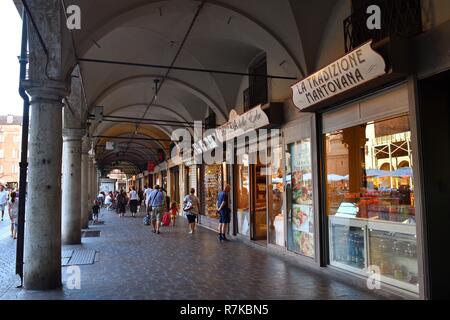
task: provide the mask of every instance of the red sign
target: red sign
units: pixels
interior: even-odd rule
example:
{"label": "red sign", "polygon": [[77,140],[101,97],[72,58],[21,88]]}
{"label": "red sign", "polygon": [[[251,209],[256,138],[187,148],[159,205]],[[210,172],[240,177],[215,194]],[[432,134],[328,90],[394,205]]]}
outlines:
{"label": "red sign", "polygon": [[147,171],[150,173],[154,172],[154,171],[156,165],[154,161],[148,161]]}

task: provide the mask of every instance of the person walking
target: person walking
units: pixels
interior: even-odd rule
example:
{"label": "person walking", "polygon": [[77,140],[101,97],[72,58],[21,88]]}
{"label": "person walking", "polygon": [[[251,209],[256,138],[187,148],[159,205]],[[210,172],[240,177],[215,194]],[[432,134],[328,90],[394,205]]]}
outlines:
{"label": "person walking", "polygon": [[118,209],[120,217],[124,217],[124,216],[126,212],[126,205],[128,201],[127,198],[126,193],[125,191],[121,191],[118,196],[117,199],[118,205]]}
{"label": "person walking", "polygon": [[139,213],[142,205],[142,203],[144,199],[144,192],[139,187],[138,196],[138,203],[137,210]]}
{"label": "person walking", "polygon": [[98,217],[100,210],[100,203],[97,199],[95,202],[94,200],[94,204],[92,208],[92,212],[93,224],[96,224],[98,221],[99,220]]}
{"label": "person walking", "polygon": [[130,200],[129,201],[130,210],[132,215],[132,217],[136,217],[138,204],[138,193],[136,192],[136,188],[133,186],[130,192],[129,197]]}
{"label": "person walking", "polygon": [[100,202],[100,206],[103,207],[105,199],[105,197],[104,192],[100,192],[97,196],[97,200]]}
{"label": "person walking", "polygon": [[11,235],[13,239],[17,239],[18,218],[18,205],[17,196],[16,192],[12,192],[10,195],[10,199],[8,203],[8,208],[11,224]]}
{"label": "person walking", "polygon": [[108,211],[112,209],[111,208],[113,204],[113,199],[112,192],[109,192],[106,196],[105,200],[105,204],[107,208]]}
{"label": "person walking", "polygon": [[231,211],[229,207],[229,192],[231,191],[231,187],[228,183],[222,192],[219,193],[218,197],[217,206],[217,210],[219,214],[220,218],[219,223],[219,241],[230,241],[226,238],[227,228],[231,221]]}
{"label": "person walking", "polygon": [[146,212],[148,208],[148,202],[150,198],[150,194],[151,194],[153,190],[151,187],[147,187],[147,185],[144,190],[144,201],[146,208]]}
{"label": "person walking", "polygon": [[183,200],[183,211],[186,216],[188,220],[189,226],[189,234],[191,234],[195,233],[196,221],[197,217],[200,212],[200,204],[199,200],[195,195],[195,190],[196,189],[192,188],[190,190],[190,194],[186,195]]}
{"label": "person walking", "polygon": [[[163,211],[165,197],[163,192],[161,191],[159,186],[157,185],[156,184],[153,190],[150,194],[150,196],[148,202],[147,210],[151,209],[151,220],[153,229],[153,233],[160,234],[160,228]],[[149,213],[148,211],[147,214]]]}
{"label": "person walking", "polygon": [[172,227],[175,227],[176,220],[178,213],[178,211],[177,202],[173,201],[170,208],[170,218],[172,223]]}
{"label": "person walking", "polygon": [[8,202],[8,193],[5,188],[3,184],[0,184],[0,205],[1,217],[1,221],[4,221],[4,214],[6,206]]}

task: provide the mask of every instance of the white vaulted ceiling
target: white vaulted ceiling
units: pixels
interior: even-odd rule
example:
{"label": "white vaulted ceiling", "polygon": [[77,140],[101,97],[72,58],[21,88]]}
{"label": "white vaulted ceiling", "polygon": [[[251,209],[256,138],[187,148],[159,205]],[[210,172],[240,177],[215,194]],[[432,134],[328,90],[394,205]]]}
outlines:
{"label": "white vaulted ceiling", "polygon": [[[320,34],[335,1],[243,0],[212,0],[206,2],[175,65],[181,67],[222,70],[246,73],[251,62],[262,53],[267,53],[268,73],[273,75],[300,78],[312,68],[309,62],[320,44],[320,36],[313,40],[312,33]],[[170,65],[201,1],[187,0],[167,0],[163,1],[139,0],[71,0],[65,0],[65,5],[75,4],[80,6],[82,14],[82,29],[72,33],[77,56],[81,58],[109,60],[158,65]],[[204,120],[209,108],[215,112],[218,124],[226,122],[230,109],[242,110],[242,89],[248,87],[248,78],[239,76],[172,70],[162,87],[154,104],[145,115],[146,119],[185,121]],[[91,112],[95,106],[104,106],[104,114],[113,116],[142,117],[154,94],[154,79],[161,79],[167,70],[80,62],[87,103]],[[92,135],[126,135],[134,132],[131,124],[105,122],[91,127]],[[296,80],[270,80],[271,101],[284,101],[292,95],[290,87]],[[139,133],[144,136],[169,138],[174,126],[141,125],[146,129]],[[168,149],[169,142],[159,143],[138,141],[146,147],[139,160],[137,153],[129,158],[141,166],[152,157],[145,155],[145,150]],[[303,30],[300,19],[304,19],[306,12],[301,12],[300,1],[309,9],[323,10],[323,17],[317,21],[310,20]],[[110,164],[111,155],[105,151],[101,157]],[[308,43],[302,43],[301,33],[307,34]],[[99,138],[98,143],[105,143]]]}

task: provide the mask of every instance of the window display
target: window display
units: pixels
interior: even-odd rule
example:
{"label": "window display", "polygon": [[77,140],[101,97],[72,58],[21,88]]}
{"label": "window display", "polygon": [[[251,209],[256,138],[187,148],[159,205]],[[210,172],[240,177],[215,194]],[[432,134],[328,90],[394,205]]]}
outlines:
{"label": "window display", "polygon": [[282,165],[283,161],[282,156],[283,149],[282,146],[272,149],[272,162],[270,168],[269,176],[271,185],[271,191],[268,195],[269,201],[269,242],[281,246],[285,247],[284,228],[284,221],[283,206],[284,192],[283,169]]}
{"label": "window display", "polygon": [[237,166],[236,188],[237,204],[237,211],[238,231],[240,234],[248,236],[250,235],[250,215],[249,206],[250,194],[249,175],[249,171],[248,158],[243,158],[243,164]]}
{"label": "window display", "polygon": [[365,272],[374,267],[379,269],[384,281],[403,288],[417,291],[417,270],[415,214],[412,150],[408,116],[403,116],[377,122],[372,122],[326,134],[324,140],[326,159],[327,193],[326,203],[330,224],[330,252],[331,264],[348,267]]}
{"label": "window display", "polygon": [[205,207],[204,214],[210,217],[214,218],[218,218],[217,208],[217,204],[218,194],[222,188],[222,182],[223,176],[222,169],[222,165],[211,165],[209,166],[205,166],[204,185],[204,205]]}
{"label": "window display", "polygon": [[252,240],[262,240],[267,241],[267,182],[266,167],[259,163],[253,167],[254,172],[256,185],[254,191],[254,196],[255,204],[254,202],[253,225],[253,230],[251,236]]}
{"label": "window display", "polygon": [[310,139],[306,139],[297,143],[289,145],[289,151],[286,159],[288,166],[287,175],[286,173],[288,188],[288,208],[289,212],[288,219],[288,249],[290,250],[312,258],[314,257],[314,221],[313,198],[312,170],[311,155],[311,143]]}

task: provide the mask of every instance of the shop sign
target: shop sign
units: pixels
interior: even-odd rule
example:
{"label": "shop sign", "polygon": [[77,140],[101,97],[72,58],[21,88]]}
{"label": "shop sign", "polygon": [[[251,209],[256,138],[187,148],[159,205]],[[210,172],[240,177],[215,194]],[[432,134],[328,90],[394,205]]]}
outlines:
{"label": "shop sign", "polygon": [[156,164],[155,163],[154,161],[148,161],[147,170],[149,173],[153,173],[155,169]]}
{"label": "shop sign", "polygon": [[232,110],[230,113],[229,120],[227,123],[216,129],[214,133],[205,137],[197,142],[193,144],[194,154],[198,155],[214,149],[218,147],[219,143],[223,143],[252,131],[266,126],[270,124],[269,120],[265,112],[261,108],[261,104],[251,110],[239,116],[236,111]]}
{"label": "shop sign", "polygon": [[229,122],[220,127],[216,131],[216,135],[220,142],[225,142],[245,134],[253,130],[264,127],[270,124],[269,120],[265,112],[261,109],[261,105],[260,105],[241,115],[238,115],[234,109],[230,113],[230,117]]}
{"label": "shop sign", "polygon": [[386,73],[386,64],[382,56],[371,48],[372,41],[371,41],[356,49],[345,56],[296,84],[292,87],[294,104],[301,111],[309,107],[360,85],[378,77]]}

